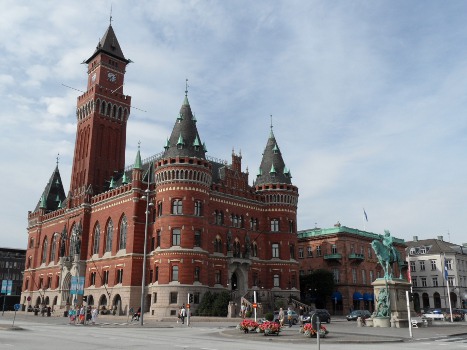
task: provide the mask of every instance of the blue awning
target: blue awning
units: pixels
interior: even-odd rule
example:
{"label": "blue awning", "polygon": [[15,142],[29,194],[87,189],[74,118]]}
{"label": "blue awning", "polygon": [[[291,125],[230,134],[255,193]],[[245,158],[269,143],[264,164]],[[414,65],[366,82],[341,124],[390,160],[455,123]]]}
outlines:
{"label": "blue awning", "polygon": [[363,296],[363,300],[368,301],[373,301],[374,299],[374,295],[371,293],[364,293]]}
{"label": "blue awning", "polygon": [[334,291],[336,292],[333,292],[331,299],[335,301],[341,301],[342,299],[342,294],[338,291]]}
{"label": "blue awning", "polygon": [[363,297],[361,293],[359,292],[355,292],[353,295],[353,300],[363,300]]}

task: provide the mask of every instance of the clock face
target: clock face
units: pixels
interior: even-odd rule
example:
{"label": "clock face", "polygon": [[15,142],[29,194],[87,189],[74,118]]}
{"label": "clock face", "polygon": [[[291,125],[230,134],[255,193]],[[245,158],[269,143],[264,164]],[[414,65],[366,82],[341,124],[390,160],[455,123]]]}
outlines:
{"label": "clock face", "polygon": [[109,72],[108,75],[108,77],[107,77],[110,82],[115,82],[117,78],[115,74],[111,72]]}
{"label": "clock face", "polygon": [[92,79],[92,83],[94,83],[96,80],[96,76],[97,78],[96,73],[94,73],[91,78]]}

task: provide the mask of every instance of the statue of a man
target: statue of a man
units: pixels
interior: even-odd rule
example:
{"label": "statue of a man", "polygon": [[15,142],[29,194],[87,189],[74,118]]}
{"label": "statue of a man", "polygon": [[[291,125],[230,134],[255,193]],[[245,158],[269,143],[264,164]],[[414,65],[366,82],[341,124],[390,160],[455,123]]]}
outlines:
{"label": "statue of a man", "polygon": [[61,234],[60,245],[60,257],[64,257],[65,255],[66,243],[67,235],[66,230],[66,226],[65,226]]}
{"label": "statue of a man", "polygon": [[232,251],[232,232],[229,230],[227,233],[227,251]]}

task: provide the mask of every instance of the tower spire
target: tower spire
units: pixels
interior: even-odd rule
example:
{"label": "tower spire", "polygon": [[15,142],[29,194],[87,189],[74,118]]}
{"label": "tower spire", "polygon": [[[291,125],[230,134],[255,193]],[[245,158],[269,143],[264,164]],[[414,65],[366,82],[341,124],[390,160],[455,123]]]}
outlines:
{"label": "tower spire", "polygon": [[112,23],[112,5],[111,3],[110,14],[110,24],[109,24],[111,27]]}

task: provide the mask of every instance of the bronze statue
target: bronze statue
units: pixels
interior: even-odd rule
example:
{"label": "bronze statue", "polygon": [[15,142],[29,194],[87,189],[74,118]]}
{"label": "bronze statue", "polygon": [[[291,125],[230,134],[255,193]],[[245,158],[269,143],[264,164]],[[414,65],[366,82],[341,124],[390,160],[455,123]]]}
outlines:
{"label": "bronze statue", "polygon": [[401,256],[399,252],[393,245],[393,238],[388,230],[385,230],[384,236],[380,236],[382,241],[376,240],[372,241],[371,245],[377,257],[380,264],[383,268],[384,272],[384,278],[387,280],[393,280],[393,265],[397,263],[399,270],[399,278],[402,278],[402,273],[401,269],[403,262]]}

